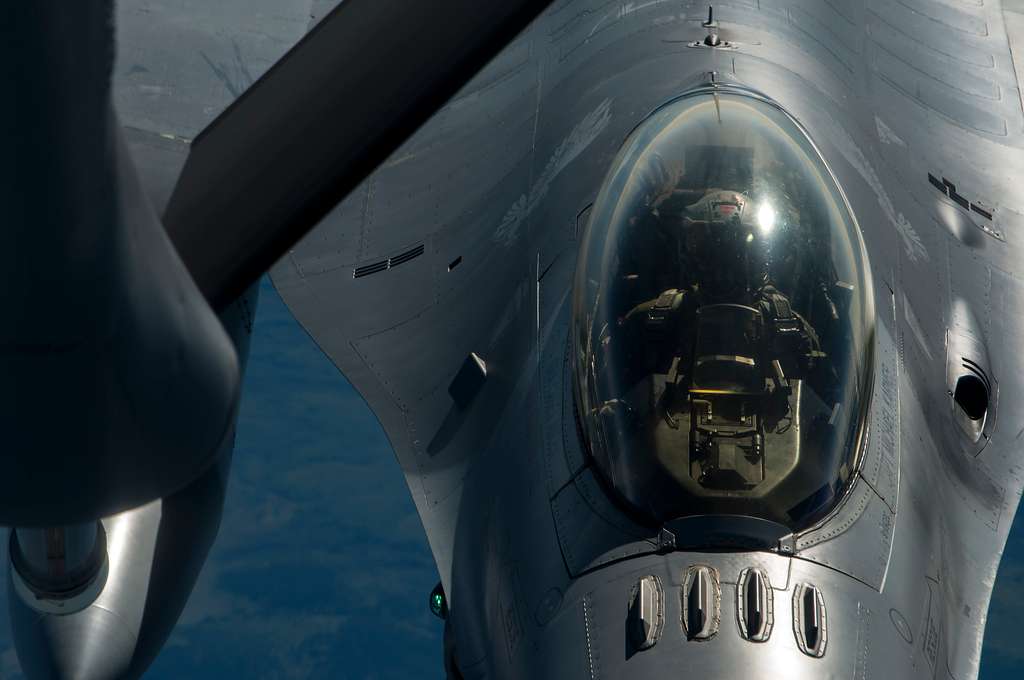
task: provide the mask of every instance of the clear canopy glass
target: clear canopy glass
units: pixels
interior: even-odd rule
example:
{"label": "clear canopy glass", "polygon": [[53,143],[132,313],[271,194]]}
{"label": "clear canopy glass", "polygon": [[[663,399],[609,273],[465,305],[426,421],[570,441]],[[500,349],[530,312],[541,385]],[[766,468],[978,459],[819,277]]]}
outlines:
{"label": "clear canopy glass", "polygon": [[574,347],[577,406],[589,451],[610,486],[631,507],[655,522],[700,515],[744,516],[767,520],[795,532],[812,524],[834,507],[855,474],[871,386],[874,318],[871,285],[863,244],[845,198],[810,140],[784,111],[759,97],[736,91],[702,90],[661,107],[632,132],[615,160],[592,209],[580,253],[574,295]]}

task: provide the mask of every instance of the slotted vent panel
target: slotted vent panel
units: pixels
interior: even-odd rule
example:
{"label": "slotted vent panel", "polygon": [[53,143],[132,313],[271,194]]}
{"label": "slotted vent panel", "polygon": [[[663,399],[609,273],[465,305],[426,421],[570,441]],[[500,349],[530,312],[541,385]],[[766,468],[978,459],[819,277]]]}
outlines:
{"label": "slotted vent panel", "polygon": [[353,278],[359,278],[384,271],[399,265],[410,261],[423,254],[425,250],[423,243],[418,245],[402,253],[387,259],[354,268],[353,273]]}
{"label": "slotted vent panel", "polygon": [[424,250],[424,246],[422,244],[397,256],[390,258],[389,263],[392,267],[409,261],[423,254]]}
{"label": "slotted vent panel", "polygon": [[388,267],[388,260],[383,260],[375,263],[358,267],[354,269],[353,278],[358,278],[386,270]]}

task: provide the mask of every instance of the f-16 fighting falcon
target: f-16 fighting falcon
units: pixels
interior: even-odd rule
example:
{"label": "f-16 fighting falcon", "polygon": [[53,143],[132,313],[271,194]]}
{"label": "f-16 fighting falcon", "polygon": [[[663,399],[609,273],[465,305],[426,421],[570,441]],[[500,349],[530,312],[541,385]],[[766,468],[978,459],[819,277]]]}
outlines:
{"label": "f-16 fighting falcon", "polygon": [[7,82],[3,288],[9,323],[2,332],[5,450],[0,478],[0,522],[10,527],[9,610],[19,660],[28,678],[115,680],[142,677],[176,623],[218,530],[258,280],[266,270],[296,318],[371,407],[387,433],[422,521],[441,579],[429,602],[443,621],[447,678],[970,679],[976,678],[991,588],[1022,487],[1024,408],[1024,120],[1019,2],[991,0],[734,0],[708,5],[680,0],[503,0],[487,9],[466,0],[344,0],[195,138],[182,133],[209,111],[209,90],[191,86],[196,68],[213,69],[236,96],[247,86],[209,58],[165,59],[161,107],[114,76],[115,59],[156,49],[133,10],[167,11],[170,2],[44,1],[6,7],[1,50]]}

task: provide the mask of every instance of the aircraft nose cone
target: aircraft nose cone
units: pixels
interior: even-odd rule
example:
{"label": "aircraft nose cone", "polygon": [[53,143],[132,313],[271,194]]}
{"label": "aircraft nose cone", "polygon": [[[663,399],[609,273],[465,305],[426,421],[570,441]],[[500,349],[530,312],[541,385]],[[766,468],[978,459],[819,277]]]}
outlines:
{"label": "aircraft nose cone", "polygon": [[116,615],[95,605],[71,615],[41,615],[18,601],[11,611],[16,650],[24,673],[31,680],[125,680],[139,677],[132,669],[131,664],[136,646],[136,638]]}

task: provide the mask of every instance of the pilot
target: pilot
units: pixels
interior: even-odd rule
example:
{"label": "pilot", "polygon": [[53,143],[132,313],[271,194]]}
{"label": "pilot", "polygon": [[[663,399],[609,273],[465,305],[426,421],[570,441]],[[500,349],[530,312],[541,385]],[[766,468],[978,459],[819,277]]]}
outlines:
{"label": "pilot", "polygon": [[[659,250],[669,250],[669,261],[659,274],[660,292],[634,306],[618,319],[618,342],[626,347],[628,373],[636,380],[652,372],[665,373],[674,361],[681,376],[690,371],[697,324],[696,311],[703,306],[715,304],[738,304],[758,309],[764,326],[762,363],[767,366],[778,359],[780,374],[773,377],[780,388],[786,378],[804,378],[812,372],[817,359],[823,357],[815,330],[792,306],[789,299],[771,282],[767,252],[775,214],[762,206],[755,214],[755,202],[743,192],[714,187],[685,207],[674,223],[667,214],[661,214],[657,225]],[[666,248],[666,239],[675,242]]]}
{"label": "pilot", "polygon": [[701,292],[702,304],[721,302],[752,305],[756,291],[768,280],[767,259],[762,255],[765,245],[764,232],[758,229],[753,213],[753,201],[744,193],[728,190],[714,189],[708,191],[701,199],[685,208],[678,240],[681,248],[681,262]]}
{"label": "pilot", "polygon": [[[760,248],[749,214],[752,201],[741,192],[714,189],[707,192],[697,201],[684,207],[675,220],[663,214],[654,232],[638,239],[635,234],[631,238],[634,242],[655,241],[665,263],[658,273],[664,285],[658,287],[657,295],[634,306],[619,321],[620,327],[641,321],[645,327],[656,332],[679,325],[678,315],[691,316],[699,306],[716,303],[757,304],[758,292],[768,280],[767,260],[757,252]],[[639,230],[650,225],[635,225]]]}
{"label": "pilot", "polygon": [[652,372],[666,373],[674,357],[689,355],[693,340],[693,328],[692,319],[695,314],[697,297],[692,290],[670,288],[652,299],[636,305],[617,321],[620,331],[619,340],[628,347],[626,364],[630,382]]}

